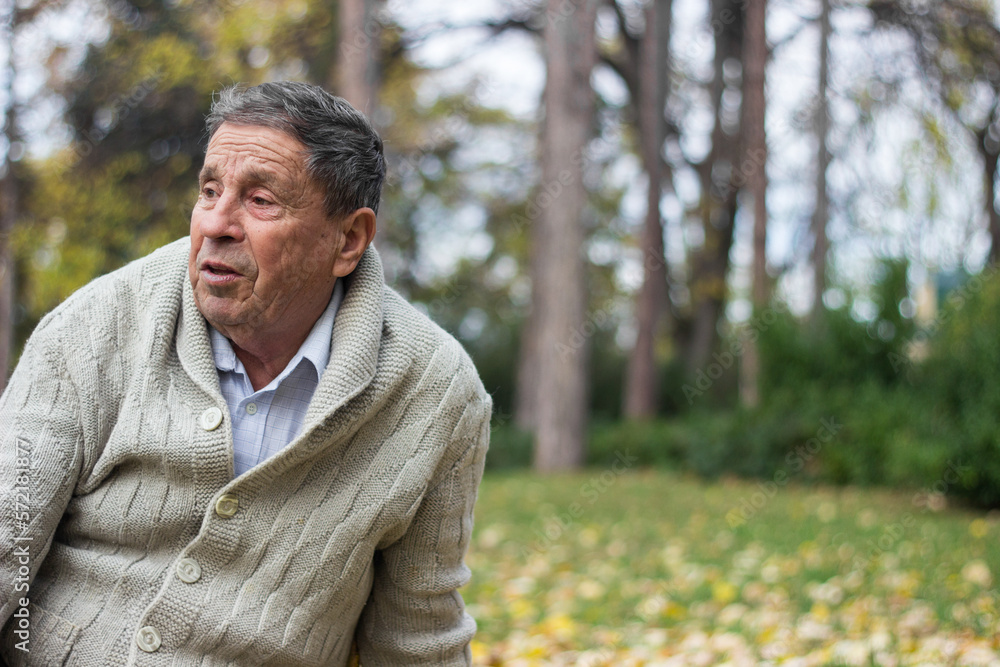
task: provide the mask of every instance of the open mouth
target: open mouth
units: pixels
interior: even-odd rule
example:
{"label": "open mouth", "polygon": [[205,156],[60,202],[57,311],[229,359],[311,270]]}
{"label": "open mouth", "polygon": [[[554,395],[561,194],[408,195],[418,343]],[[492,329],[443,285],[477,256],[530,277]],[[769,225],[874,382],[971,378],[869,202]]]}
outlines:
{"label": "open mouth", "polygon": [[238,278],[241,274],[229,267],[225,265],[213,262],[203,262],[201,266],[202,275],[206,281],[216,284],[221,284],[229,282]]}
{"label": "open mouth", "polygon": [[229,275],[233,275],[236,273],[232,271],[223,267],[220,267],[208,265],[205,268],[208,272],[214,275],[221,276]]}

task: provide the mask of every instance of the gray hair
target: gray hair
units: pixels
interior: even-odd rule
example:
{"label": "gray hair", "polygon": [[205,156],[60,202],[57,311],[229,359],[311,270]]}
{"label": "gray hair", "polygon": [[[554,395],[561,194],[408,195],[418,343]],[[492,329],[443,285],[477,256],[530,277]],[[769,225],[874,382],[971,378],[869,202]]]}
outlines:
{"label": "gray hair", "polygon": [[224,89],[215,96],[206,124],[209,140],[224,122],[267,127],[284,132],[300,141],[307,149],[306,170],[326,191],[324,206],[329,217],[338,218],[366,206],[377,213],[386,167],[382,141],[366,117],[345,100],[311,84],[285,81],[265,83],[249,88],[234,86]]}

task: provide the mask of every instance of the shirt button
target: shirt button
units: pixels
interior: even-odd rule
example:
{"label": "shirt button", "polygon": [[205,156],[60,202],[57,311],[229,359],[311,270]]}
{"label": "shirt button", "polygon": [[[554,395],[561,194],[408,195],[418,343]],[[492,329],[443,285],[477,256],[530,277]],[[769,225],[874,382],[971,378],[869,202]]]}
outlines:
{"label": "shirt button", "polygon": [[159,633],[153,626],[147,626],[138,630],[135,637],[135,641],[138,647],[145,652],[150,653],[155,652],[161,647],[161,638]]}
{"label": "shirt button", "polygon": [[215,506],[215,510],[218,515],[223,518],[229,518],[235,515],[238,509],[239,502],[237,496],[227,493],[219,497]]}
{"label": "shirt button", "polygon": [[257,413],[257,409],[258,409],[255,403],[248,403],[245,409],[247,413],[251,415],[253,415]]}
{"label": "shirt button", "polygon": [[205,410],[200,417],[200,423],[203,429],[207,431],[215,430],[223,422],[223,415],[221,410],[217,407],[213,406]]}
{"label": "shirt button", "polygon": [[176,570],[177,575],[180,580],[186,583],[195,583],[201,578],[201,568],[196,560],[189,558],[183,558],[177,563]]}

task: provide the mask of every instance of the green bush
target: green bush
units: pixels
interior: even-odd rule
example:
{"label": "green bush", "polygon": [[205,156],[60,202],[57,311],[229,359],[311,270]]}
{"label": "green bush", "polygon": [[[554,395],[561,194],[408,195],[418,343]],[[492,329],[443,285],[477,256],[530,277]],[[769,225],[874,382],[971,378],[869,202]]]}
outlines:
{"label": "green bush", "polygon": [[878,309],[873,322],[859,322],[852,317],[849,308],[821,311],[818,322],[802,322],[786,311],[774,313],[769,318],[757,317],[760,322],[772,322],[767,326],[760,325],[759,345],[762,366],[761,389],[764,396],[790,391],[797,392],[806,387],[818,386],[824,391],[844,387],[854,388],[871,381],[888,387],[906,384],[906,377],[901,373],[900,360],[905,358],[907,346],[915,331],[914,322],[900,314],[900,304],[907,297],[906,278],[906,264],[901,262],[885,262],[881,268],[882,277],[874,288],[872,297]]}
{"label": "green bush", "polygon": [[494,470],[531,467],[532,459],[533,438],[530,434],[519,429],[512,423],[507,422],[500,424],[494,423],[491,428],[490,444],[487,454],[485,465],[487,470]]}
{"label": "green bush", "polygon": [[[996,507],[1000,505],[1000,373],[1000,275],[995,269],[972,279],[949,295],[937,319],[931,327],[931,355],[922,366],[914,370],[931,414],[935,433],[941,440],[948,459],[939,463],[938,476],[950,486],[949,490],[983,506]],[[960,471],[959,482],[952,484],[944,477],[949,465]]]}
{"label": "green bush", "polygon": [[618,458],[619,453],[634,457],[637,465],[663,467],[676,469],[682,466],[686,457],[687,445],[682,426],[662,421],[645,421],[641,422],[605,422],[593,424],[588,433],[587,460],[589,466],[606,467],[612,465]]}
{"label": "green bush", "polygon": [[[679,410],[680,365],[664,367],[664,378],[671,378],[661,392],[662,413],[676,417],[644,422],[615,422],[615,391],[620,390],[620,358],[602,368],[601,406],[588,431],[587,464],[598,468],[612,465],[620,451],[636,458],[638,465],[673,468],[711,478],[735,475],[773,479],[777,475],[836,484],[885,485],[942,490],[985,507],[1000,507],[1000,272],[991,270],[949,293],[938,318],[922,331],[901,314],[900,303],[905,296],[905,263],[888,263],[875,293],[878,315],[871,323],[854,321],[847,309],[827,312],[819,323],[802,322],[789,314],[771,311],[767,326],[759,329],[762,405],[753,410],[715,409],[706,402],[697,411]],[[532,437],[506,424],[495,428],[487,466],[493,468],[530,466],[532,455]],[[918,362],[920,350],[930,350],[927,360]]]}
{"label": "green bush", "polygon": [[[882,484],[943,490],[986,507],[1000,507],[1000,429],[996,428],[1000,407],[1000,301],[1000,277],[995,270],[970,280],[947,296],[939,317],[922,331],[900,314],[899,302],[905,293],[905,265],[889,264],[877,290],[880,313],[872,323],[856,323],[845,310],[828,312],[819,326],[799,322],[787,314],[779,315],[760,336],[763,406],[737,419],[745,423],[728,438],[725,452],[732,472],[765,476],[768,466],[781,466],[780,455],[810,441],[809,429],[826,417],[840,424],[835,437],[823,445],[799,473],[833,483]],[[931,353],[926,362],[915,361],[922,346]]]}

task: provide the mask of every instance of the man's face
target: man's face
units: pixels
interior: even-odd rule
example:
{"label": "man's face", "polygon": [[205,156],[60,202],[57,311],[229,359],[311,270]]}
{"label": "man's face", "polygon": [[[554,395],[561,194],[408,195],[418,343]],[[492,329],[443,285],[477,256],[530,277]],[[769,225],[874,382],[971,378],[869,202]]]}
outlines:
{"label": "man's face", "polygon": [[200,195],[191,215],[189,272],[196,304],[208,321],[223,333],[239,328],[265,337],[312,324],[328,303],[335,279],[333,268],[345,238],[337,222],[326,217],[321,189],[305,171],[305,146],[289,135],[271,128],[223,123],[211,138],[200,177]]}

